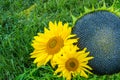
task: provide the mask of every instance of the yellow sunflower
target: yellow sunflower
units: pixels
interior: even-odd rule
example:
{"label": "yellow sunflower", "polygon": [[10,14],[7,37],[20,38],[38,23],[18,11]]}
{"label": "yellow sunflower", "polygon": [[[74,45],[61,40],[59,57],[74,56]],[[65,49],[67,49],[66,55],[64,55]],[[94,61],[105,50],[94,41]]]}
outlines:
{"label": "yellow sunflower", "polygon": [[93,57],[87,57],[89,54],[89,52],[86,52],[86,48],[85,48],[81,51],[77,51],[79,48],[76,46],[71,45],[71,46],[64,47],[61,51],[60,54],[61,52],[62,56],[58,55],[55,56],[58,56],[54,59],[56,59],[56,63],[58,64],[58,67],[55,72],[55,76],[57,74],[60,76],[66,77],[67,80],[71,80],[71,78],[79,74],[79,75],[84,77],[87,78],[88,78],[88,74],[87,76],[86,72],[92,74],[89,70],[93,70],[92,69],[91,67],[87,65],[89,60],[93,59]]}
{"label": "yellow sunflower", "polygon": [[65,23],[63,26],[62,22],[58,22],[58,25],[55,21],[55,23],[49,22],[49,29],[45,28],[44,29],[44,33],[38,33],[38,35],[34,37],[34,39],[32,45],[34,49],[34,51],[30,54],[31,56],[31,58],[35,58],[34,63],[38,63],[37,64],[38,67],[42,65],[45,65],[48,61],[52,60],[51,61],[51,65],[54,65],[52,64],[54,61],[53,62],[54,55],[55,55],[60,52],[60,51],[63,47],[74,43],[77,42],[77,39],[69,39],[77,35],[73,34],[71,34],[71,27],[68,26],[68,23]]}

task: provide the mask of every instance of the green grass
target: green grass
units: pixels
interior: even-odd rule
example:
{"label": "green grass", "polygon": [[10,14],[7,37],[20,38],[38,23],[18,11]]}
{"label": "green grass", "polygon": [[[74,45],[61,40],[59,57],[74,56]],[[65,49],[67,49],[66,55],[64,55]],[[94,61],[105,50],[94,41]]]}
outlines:
{"label": "green grass", "polygon": [[[53,71],[54,72],[50,66],[49,65],[40,67],[41,68],[36,68],[36,65],[32,63],[34,59],[30,59],[30,55],[29,55],[33,50],[32,46],[31,45],[31,40],[32,42],[34,36],[39,32],[43,32],[43,28],[49,26],[47,26],[49,21],[57,21],[69,22],[69,25],[72,25],[72,20],[71,13],[76,16],[77,16],[82,12],[84,12],[84,6],[89,7],[87,8],[91,7],[92,4],[97,5],[97,4],[102,2],[101,0],[32,0],[34,1],[30,0],[0,0],[0,80],[66,80],[62,77],[58,78],[57,76],[53,75]],[[108,75],[99,76],[94,74],[92,75],[90,75],[89,80],[120,80],[120,73],[116,73],[118,74]],[[85,78],[78,76],[74,78],[72,79],[74,80],[86,80]],[[37,5],[27,13],[26,9],[35,4]],[[113,0],[106,0],[106,3],[108,6],[112,4]],[[120,0],[116,3],[115,7],[118,8],[120,8]]]}

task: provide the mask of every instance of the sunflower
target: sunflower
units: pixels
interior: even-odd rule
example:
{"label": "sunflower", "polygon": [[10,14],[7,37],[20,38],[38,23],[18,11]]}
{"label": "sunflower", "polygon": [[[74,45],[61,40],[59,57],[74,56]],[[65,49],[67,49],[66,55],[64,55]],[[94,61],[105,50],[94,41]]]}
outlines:
{"label": "sunflower", "polygon": [[55,76],[57,74],[60,76],[66,77],[67,80],[70,80],[72,77],[73,75],[73,77],[79,74],[79,75],[84,77],[87,78],[88,78],[88,75],[84,72],[87,72],[93,74],[88,70],[92,70],[92,69],[91,67],[87,65],[89,60],[93,59],[93,57],[87,57],[89,54],[89,52],[86,52],[86,48],[82,49],[84,50],[78,51],[76,50],[80,49],[76,46],[72,45],[70,46],[65,47],[61,50],[60,54],[61,52],[62,56],[58,55],[55,56],[57,56],[56,58],[56,62],[58,65],[58,67],[55,72]]}
{"label": "sunflower", "polygon": [[82,49],[85,47],[87,47],[87,49],[92,53],[89,55],[94,56],[94,60],[92,60],[89,64],[93,69],[93,73],[101,75],[110,74],[112,74],[120,72],[120,64],[119,66],[120,60],[120,36],[117,35],[120,35],[120,8],[118,8],[116,7],[118,3],[118,1],[116,0],[114,0],[112,5],[109,6],[107,3],[104,2],[107,0],[103,0],[99,3],[100,0],[99,0],[97,5],[92,5],[92,7],[90,8],[86,8],[88,7],[84,6],[84,10],[83,14],[81,11],[81,15],[77,16],[79,17],[72,16],[73,20],[73,31],[71,31],[75,34],[77,34],[77,37],[81,39],[79,40],[78,41],[78,48],[79,46],[81,50]]}
{"label": "sunflower", "polygon": [[49,60],[52,66],[54,65],[52,63],[54,62],[53,59],[56,54],[60,52],[60,51],[63,47],[74,43],[77,42],[77,38],[75,39],[71,38],[76,36],[75,34],[71,34],[71,27],[68,26],[68,23],[65,23],[63,26],[62,22],[58,22],[58,25],[55,21],[53,24],[50,20],[49,25],[49,29],[45,28],[44,29],[44,33],[38,33],[38,35],[34,37],[34,39],[32,45],[34,49],[34,51],[30,54],[31,56],[31,58],[35,58],[34,63],[38,63],[37,64],[38,67],[42,65],[45,65]]}

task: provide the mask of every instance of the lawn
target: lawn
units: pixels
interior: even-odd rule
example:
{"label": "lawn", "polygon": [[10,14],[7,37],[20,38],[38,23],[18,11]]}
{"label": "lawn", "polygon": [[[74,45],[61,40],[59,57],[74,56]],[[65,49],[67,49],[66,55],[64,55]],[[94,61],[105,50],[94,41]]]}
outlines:
{"label": "lawn", "polygon": [[[79,16],[79,14],[84,12],[84,6],[91,8],[93,4],[94,5],[102,4],[102,1],[104,0],[0,0],[0,80],[64,80],[66,79],[62,77],[58,78],[57,76],[53,75],[54,71],[49,65],[43,66],[39,68],[36,67],[36,64],[33,64],[33,59],[30,58],[30,54],[33,50],[32,46],[31,45],[33,38],[39,32],[43,32],[44,27],[48,27],[48,25],[49,21],[53,21],[51,22],[58,21],[56,22],[61,21],[64,23],[68,22],[71,27],[73,23],[71,15],[72,14],[75,16]],[[89,80],[120,80],[120,73],[115,73],[117,74],[109,75],[94,75],[96,74],[89,75]],[[74,78],[72,79],[74,80],[87,80],[87,79],[83,77],[78,76]],[[107,6],[113,5],[112,4],[114,0],[105,0]],[[118,0],[116,3],[115,7],[118,8],[120,8],[120,0]]]}

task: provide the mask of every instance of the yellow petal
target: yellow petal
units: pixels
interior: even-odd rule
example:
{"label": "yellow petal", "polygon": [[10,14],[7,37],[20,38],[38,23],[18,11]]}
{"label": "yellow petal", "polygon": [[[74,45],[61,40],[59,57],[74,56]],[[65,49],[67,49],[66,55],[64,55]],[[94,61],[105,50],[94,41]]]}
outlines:
{"label": "yellow petal", "polygon": [[44,28],[44,32],[47,34],[49,31],[45,26]]}
{"label": "yellow petal", "polygon": [[81,76],[86,77],[84,78],[88,78],[88,75],[82,70],[81,72]]}
{"label": "yellow petal", "polygon": [[87,61],[93,59],[95,57],[89,57],[82,59],[81,62]]}
{"label": "yellow petal", "polygon": [[89,69],[90,70],[91,70],[93,69],[89,66],[85,64],[81,64],[81,66],[82,66]]}
{"label": "yellow petal", "polygon": [[40,55],[42,56],[37,56],[37,57],[34,61],[34,63],[41,62],[39,61],[46,60],[46,56],[48,55],[45,54]]}
{"label": "yellow petal", "polygon": [[93,73],[91,72],[85,68],[82,68],[83,70],[91,74]]}

